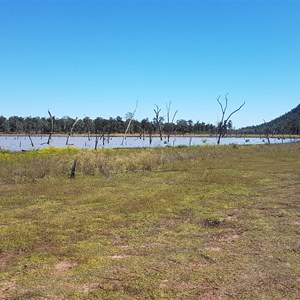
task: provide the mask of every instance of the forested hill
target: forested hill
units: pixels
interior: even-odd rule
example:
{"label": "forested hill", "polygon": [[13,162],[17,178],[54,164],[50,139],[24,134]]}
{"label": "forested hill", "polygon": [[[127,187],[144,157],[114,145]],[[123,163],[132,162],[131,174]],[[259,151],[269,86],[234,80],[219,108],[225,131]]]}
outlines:
{"label": "forested hill", "polygon": [[259,125],[255,126],[250,126],[242,129],[243,133],[260,134],[264,133],[277,134],[300,134],[300,103],[298,106],[293,109],[289,112],[269,122],[263,123]]}

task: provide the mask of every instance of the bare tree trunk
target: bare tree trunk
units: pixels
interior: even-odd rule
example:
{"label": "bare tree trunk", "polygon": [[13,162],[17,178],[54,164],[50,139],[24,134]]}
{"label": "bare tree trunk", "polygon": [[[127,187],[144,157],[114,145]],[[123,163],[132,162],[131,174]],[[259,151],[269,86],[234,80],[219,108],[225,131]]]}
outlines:
{"label": "bare tree trunk", "polygon": [[34,145],[31,137],[29,133],[28,135],[29,139],[31,143],[31,145],[34,149]]}
{"label": "bare tree trunk", "polygon": [[157,124],[158,130],[159,130],[160,140],[162,141],[163,138],[162,137],[161,119],[159,115],[161,110],[162,109],[158,109],[160,108],[156,105],[156,109],[154,109],[155,115],[155,120]]}
{"label": "bare tree trunk", "polygon": [[152,142],[152,134],[153,133],[149,132],[149,143],[151,146]]}
{"label": "bare tree trunk", "polygon": [[104,147],[105,141],[105,132],[103,129],[102,138],[102,144]]}
{"label": "bare tree trunk", "polygon": [[227,93],[225,96],[225,104],[224,108],[222,104],[220,101],[220,95],[217,99],[218,104],[219,103],[222,113],[221,121],[219,122],[218,127],[218,132],[217,143],[219,146],[221,138],[224,137],[227,131],[227,128],[228,122],[233,114],[234,114],[242,108],[245,104],[245,102],[237,109],[230,113],[228,117],[226,119],[225,116],[227,108],[228,102]]}
{"label": "bare tree trunk", "polygon": [[179,110],[176,110],[172,118],[171,123],[170,122],[170,116],[171,100],[168,105],[168,103],[166,104],[167,112],[167,121],[168,125],[167,136],[167,140],[169,143],[170,136],[172,132],[173,134],[173,125],[175,117],[178,111]]}
{"label": "bare tree trunk", "polygon": [[269,127],[265,120],[263,120],[265,124],[266,128],[266,138],[268,142],[268,144],[270,144],[269,133]]}
{"label": "bare tree trunk", "polygon": [[127,133],[130,127],[132,121],[135,115],[138,105],[138,101],[137,100],[135,108],[132,114],[130,119],[129,120],[128,124],[123,137],[121,145],[123,146],[124,142],[124,141],[126,138]]}
{"label": "bare tree trunk", "polygon": [[76,118],[73,124],[72,125],[72,126],[69,133],[68,134],[66,142],[66,145],[69,145],[68,141],[69,143],[69,138],[72,134],[75,126],[76,124],[79,120],[77,117]]}
{"label": "bare tree trunk", "polygon": [[90,127],[87,121],[86,122],[84,118],[83,120],[87,128],[88,134],[88,140],[89,142],[91,138],[90,137]]}
{"label": "bare tree trunk", "polygon": [[140,139],[144,138],[142,139],[144,140],[145,139],[144,134],[145,134],[145,130],[139,126],[136,127],[139,128],[141,132],[140,133]]}
{"label": "bare tree trunk", "polygon": [[95,145],[94,149],[97,150],[98,142],[99,138],[96,134],[95,141]]}
{"label": "bare tree trunk", "polygon": [[47,144],[50,145],[51,139],[54,129],[54,116],[52,116],[50,110],[48,110],[48,113],[50,117],[51,121],[51,129],[48,139]]}

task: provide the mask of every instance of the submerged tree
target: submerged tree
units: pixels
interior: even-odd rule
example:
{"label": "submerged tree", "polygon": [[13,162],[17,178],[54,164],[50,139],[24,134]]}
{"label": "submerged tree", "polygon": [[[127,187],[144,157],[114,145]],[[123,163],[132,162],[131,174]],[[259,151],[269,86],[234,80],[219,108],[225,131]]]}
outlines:
{"label": "submerged tree", "polygon": [[138,102],[137,100],[135,108],[133,112],[128,114],[128,123],[123,137],[121,145],[125,144],[124,143],[124,141],[126,138],[127,133],[135,116],[136,111],[138,106]]}
{"label": "submerged tree", "polygon": [[52,115],[49,109],[48,108],[48,112],[50,119],[51,123],[51,127],[48,139],[47,144],[50,145],[52,135],[54,132],[54,123],[55,117],[53,116]]}
{"label": "submerged tree", "polygon": [[73,133],[73,131],[76,125],[79,120],[77,117],[76,118],[73,124],[72,125],[67,137],[66,144],[67,145],[69,145],[69,138]]}
{"label": "submerged tree", "polygon": [[226,94],[225,97],[225,102],[224,107],[220,100],[220,95],[217,99],[218,104],[219,103],[222,113],[221,121],[218,124],[218,129],[217,144],[220,144],[220,141],[222,137],[224,137],[228,129],[228,125],[229,121],[233,114],[234,114],[240,110],[245,104],[245,100],[241,106],[229,114],[228,117],[225,117],[226,112],[228,103],[228,100],[227,95],[229,94]]}
{"label": "submerged tree", "polygon": [[265,135],[268,142],[268,144],[270,144],[270,140],[269,136],[270,130],[269,125],[264,119],[263,122],[264,120],[265,130]]}
{"label": "submerged tree", "polygon": [[175,126],[174,121],[176,115],[178,111],[179,110],[176,110],[171,119],[170,113],[171,107],[171,101],[168,103],[166,103],[167,115],[167,123],[164,125],[166,133],[167,133],[167,140],[169,143],[170,136],[174,131]]}
{"label": "submerged tree", "polygon": [[160,116],[161,109],[157,106],[159,105],[155,105],[156,109],[154,109],[154,111],[155,115],[154,120],[157,125],[158,131],[159,131],[160,139],[160,140],[164,139],[162,137],[162,125],[164,118]]}

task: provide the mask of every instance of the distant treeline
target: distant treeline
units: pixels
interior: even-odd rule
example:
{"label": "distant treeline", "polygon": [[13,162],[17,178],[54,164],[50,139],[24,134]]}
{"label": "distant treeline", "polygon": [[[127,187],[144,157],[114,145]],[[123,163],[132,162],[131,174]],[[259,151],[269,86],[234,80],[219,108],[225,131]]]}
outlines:
{"label": "distant treeline", "polygon": [[298,106],[293,109],[289,112],[269,122],[266,122],[256,126],[251,126],[244,128],[241,129],[242,132],[249,134],[286,134],[299,135],[300,133],[300,103]]}
{"label": "distant treeline", "polygon": [[[158,120],[154,119],[151,121],[147,118],[143,119],[140,121],[135,119],[130,122],[130,118],[126,119],[119,117],[106,119],[99,117],[93,119],[86,117],[82,119],[76,119],[66,116],[61,118],[30,117],[22,117],[14,116],[7,118],[3,116],[0,116],[0,133],[15,134],[25,133],[28,134],[46,134],[53,133],[62,134],[75,133],[79,134],[124,133],[130,123],[128,133],[137,134],[149,133],[154,134],[159,133],[159,129],[161,128],[164,134],[188,134],[186,133],[196,134],[200,133],[207,134],[216,134],[217,130],[217,126],[199,121],[195,123],[191,120],[180,119],[172,123],[165,122],[163,116]],[[231,122],[230,124],[228,129],[232,129]]]}
{"label": "distant treeline", "polygon": [[[204,122],[180,119],[176,121],[173,120],[176,114],[171,119],[168,110],[167,117],[159,116],[160,110],[157,106],[155,111],[155,117],[151,121],[147,118],[141,120],[141,121],[134,119],[134,113],[128,113],[124,119],[120,117],[105,119],[101,117],[93,119],[86,117],[82,119],[73,118],[66,116],[59,118],[53,117],[49,111],[49,117],[24,117],[12,116],[8,118],[0,115],[0,133],[5,134],[27,134],[31,135],[36,134],[94,134],[98,135],[106,133],[111,134],[119,133],[138,134],[164,134],[169,136],[173,134],[201,134],[216,135],[221,133],[232,134],[255,134],[264,135],[285,134],[300,135],[300,103],[298,106],[287,113],[269,122],[265,122],[259,125],[238,129],[234,129],[231,120],[226,121],[215,125],[211,124],[207,124]],[[170,106],[166,108],[170,109]]]}
{"label": "distant treeline", "polygon": [[289,120],[285,120],[276,124],[277,123],[271,123],[271,122],[263,124],[257,126],[253,126],[245,128],[240,129],[239,132],[241,132],[245,134],[261,134],[280,135],[284,135],[288,134],[293,135],[300,135],[300,120],[295,119],[291,119]]}

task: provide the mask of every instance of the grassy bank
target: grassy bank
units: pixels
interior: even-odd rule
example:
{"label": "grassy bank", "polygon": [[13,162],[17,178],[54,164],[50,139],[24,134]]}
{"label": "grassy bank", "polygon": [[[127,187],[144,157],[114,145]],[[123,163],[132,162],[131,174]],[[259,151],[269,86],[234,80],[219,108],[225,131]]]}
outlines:
{"label": "grassy bank", "polygon": [[[0,153],[0,299],[298,299],[300,290],[300,248],[299,237],[300,215],[299,205],[300,193],[300,144],[284,145],[237,146],[177,148],[85,151],[73,149],[50,149],[34,152]],[[78,161],[77,175],[75,179],[68,179],[74,159]]]}

